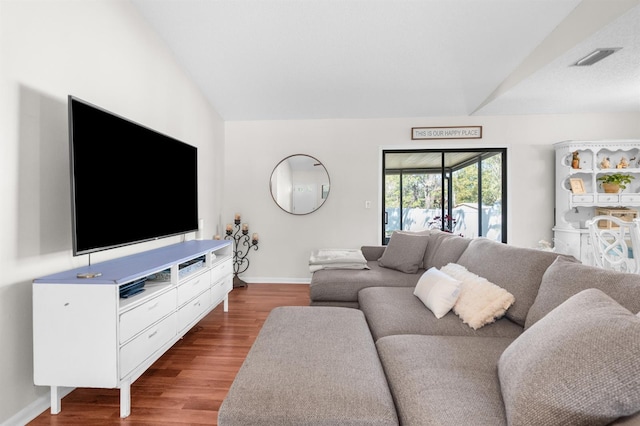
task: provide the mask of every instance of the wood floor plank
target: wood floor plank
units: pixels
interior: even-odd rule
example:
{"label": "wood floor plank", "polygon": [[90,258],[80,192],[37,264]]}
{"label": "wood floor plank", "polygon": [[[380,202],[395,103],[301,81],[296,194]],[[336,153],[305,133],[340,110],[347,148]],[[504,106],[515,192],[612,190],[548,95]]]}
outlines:
{"label": "wood floor plank", "polygon": [[78,388],[62,400],[62,412],[53,416],[47,409],[28,425],[102,426],[123,424],[139,426],[146,425],[217,425],[217,411],[270,311],[277,306],[309,306],[309,286],[305,284],[251,284],[246,288],[235,289],[230,293],[228,314],[219,306],[204,318],[144,373],[132,386],[131,415],[125,419],[119,419],[119,390]]}

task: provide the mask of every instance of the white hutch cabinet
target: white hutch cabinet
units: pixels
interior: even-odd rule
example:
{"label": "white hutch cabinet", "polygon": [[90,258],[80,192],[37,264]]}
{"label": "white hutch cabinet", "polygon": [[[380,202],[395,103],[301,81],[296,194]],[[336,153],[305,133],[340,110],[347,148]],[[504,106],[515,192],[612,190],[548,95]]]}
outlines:
{"label": "white hutch cabinet", "polygon": [[[58,413],[61,408],[60,387],[120,388],[120,417],[127,417],[130,413],[130,385],[167,350],[201,319],[220,303],[224,303],[224,312],[228,311],[228,295],[232,288],[232,250],[230,241],[193,240],[35,279],[33,285],[34,384],[51,387],[51,413]],[[122,287],[144,280],[144,291],[125,298],[121,297]],[[102,274],[93,278],[78,278],[87,273]]]}
{"label": "white hutch cabinet", "polygon": [[[556,175],[554,240],[556,251],[572,255],[586,264],[593,265],[593,258],[588,231],[585,227],[585,222],[594,216],[597,207],[611,208],[622,207],[640,209],[640,140],[606,140],[601,141],[566,141],[555,144],[555,171]],[[629,185],[617,194],[605,193],[597,180],[600,175],[618,173],[630,174],[635,177]],[[580,179],[576,183],[584,189],[572,191],[571,179]],[[617,169],[617,165],[626,163],[626,167]]]}

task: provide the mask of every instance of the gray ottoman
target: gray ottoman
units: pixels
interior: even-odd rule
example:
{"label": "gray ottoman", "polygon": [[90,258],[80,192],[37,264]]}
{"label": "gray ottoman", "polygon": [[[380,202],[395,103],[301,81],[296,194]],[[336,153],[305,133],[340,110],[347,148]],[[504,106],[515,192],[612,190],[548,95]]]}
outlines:
{"label": "gray ottoman", "polygon": [[351,308],[307,307],[279,307],[271,312],[250,351],[219,410],[218,425],[397,425],[398,421],[392,397],[372,338],[362,312]]}

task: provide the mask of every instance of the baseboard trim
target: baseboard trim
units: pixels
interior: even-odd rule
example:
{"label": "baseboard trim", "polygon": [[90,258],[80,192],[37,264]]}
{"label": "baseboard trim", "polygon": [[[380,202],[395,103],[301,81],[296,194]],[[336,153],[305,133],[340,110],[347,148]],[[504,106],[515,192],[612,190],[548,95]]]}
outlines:
{"label": "baseboard trim", "polygon": [[[0,424],[0,426],[18,426],[25,425],[32,421],[45,411],[51,407],[50,392],[48,392],[41,396],[4,422]],[[62,399],[76,388],[65,388],[60,388],[60,394]]]}
{"label": "baseboard trim", "polygon": [[298,278],[266,277],[242,277],[241,275],[242,280],[250,284],[252,283],[257,284],[310,284],[311,278]]}

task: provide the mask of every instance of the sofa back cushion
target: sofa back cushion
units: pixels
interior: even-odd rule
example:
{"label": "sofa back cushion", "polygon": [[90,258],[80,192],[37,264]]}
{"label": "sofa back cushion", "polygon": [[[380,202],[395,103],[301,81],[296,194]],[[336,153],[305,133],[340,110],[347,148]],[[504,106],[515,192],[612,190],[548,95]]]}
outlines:
{"label": "sofa back cushion", "polygon": [[412,274],[417,272],[422,267],[424,254],[429,240],[429,236],[422,234],[414,234],[406,232],[399,232],[395,231],[392,235],[386,248],[378,261],[379,265],[385,268],[394,269],[403,272]]}
{"label": "sofa back cushion", "polygon": [[528,425],[550,425],[573,424],[605,425],[620,417],[632,415],[640,410],[640,319],[598,289],[587,289],[571,297],[522,334],[503,352],[498,363],[498,373],[509,426]]}
{"label": "sofa back cushion", "polygon": [[366,245],[361,247],[361,252],[362,250],[363,255],[367,261],[377,261],[383,254],[386,248],[386,246],[379,245],[371,246]]}
{"label": "sofa back cushion", "polygon": [[440,268],[450,263],[456,263],[464,251],[465,251],[472,240],[468,238],[464,238],[453,234],[437,230],[431,230],[429,237],[429,242],[422,261],[424,270],[433,267]]}
{"label": "sofa back cushion", "polygon": [[534,302],[544,274],[547,269],[559,255],[555,253],[533,249],[512,246],[484,238],[478,238],[471,241],[468,247],[456,263],[465,267],[470,271],[505,289],[515,297],[515,301],[506,313],[506,317],[520,325],[524,326],[528,311]]}
{"label": "sofa back cushion", "polygon": [[591,288],[596,288],[601,290],[633,313],[640,312],[640,274],[625,273],[602,269],[568,261],[563,258],[558,258],[547,270],[543,276],[538,294],[526,317],[525,328],[529,328],[547,314],[566,300],[583,290]]}

